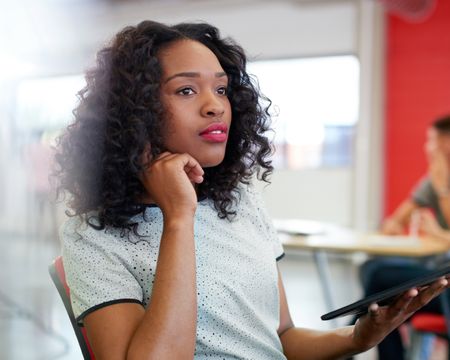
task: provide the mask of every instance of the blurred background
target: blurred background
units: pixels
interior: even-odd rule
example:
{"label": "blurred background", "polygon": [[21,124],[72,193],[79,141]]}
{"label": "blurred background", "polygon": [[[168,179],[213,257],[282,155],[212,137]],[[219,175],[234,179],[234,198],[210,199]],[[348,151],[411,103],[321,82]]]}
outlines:
{"label": "blurred background", "polygon": [[[72,121],[72,110],[77,104],[76,92],[84,86],[83,72],[94,63],[95,53],[122,27],[148,19],[169,23],[188,21],[207,21],[218,27],[224,35],[232,37],[246,49],[250,62],[248,71],[258,78],[262,90],[273,102],[273,120],[275,152],[272,185],[263,190],[270,214],[275,218],[297,218],[315,220],[367,231],[376,229],[382,217],[393,210],[426,168],[422,147],[426,127],[437,116],[450,112],[450,0],[209,0],[24,0],[17,2],[1,0],[0,25],[0,267],[0,359],[77,359],[81,357],[64,310],[47,274],[47,266],[60,252],[58,229],[65,217],[64,203],[54,203],[48,177],[55,137]],[[318,318],[325,306],[316,299],[320,292],[308,254],[292,254],[283,265],[287,280],[288,296],[297,325],[327,328]],[[338,258],[336,264],[336,279],[355,279],[340,296],[342,301],[354,300],[360,295],[352,259]],[[308,295],[304,293],[305,281],[309,281]]]}

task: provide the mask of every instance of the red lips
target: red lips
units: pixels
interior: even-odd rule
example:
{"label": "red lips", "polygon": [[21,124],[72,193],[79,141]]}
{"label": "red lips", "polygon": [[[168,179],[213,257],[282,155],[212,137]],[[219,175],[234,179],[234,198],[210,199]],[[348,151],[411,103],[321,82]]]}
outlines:
{"label": "red lips", "polygon": [[226,124],[222,123],[213,123],[205,129],[206,130],[201,131],[199,135],[204,139],[211,142],[224,142],[227,140],[227,136],[228,128]]}

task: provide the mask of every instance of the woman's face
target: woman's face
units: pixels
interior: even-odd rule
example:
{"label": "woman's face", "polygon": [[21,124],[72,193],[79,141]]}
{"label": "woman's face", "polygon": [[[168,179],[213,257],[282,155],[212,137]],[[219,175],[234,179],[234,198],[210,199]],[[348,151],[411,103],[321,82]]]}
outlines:
{"label": "woman's face", "polygon": [[158,56],[162,68],[161,91],[161,100],[167,113],[166,124],[163,135],[164,143],[166,150],[175,153],[188,153],[196,159],[202,167],[210,167],[218,165],[223,161],[231,122],[231,108],[227,93],[228,80],[227,76],[213,52],[201,43],[190,40],[180,40],[163,49]]}
{"label": "woman's face", "polygon": [[436,155],[440,154],[445,156],[450,163],[450,133],[436,130],[434,127],[430,127],[427,131],[427,139],[425,143],[425,152],[429,161],[431,161]]}
{"label": "woman's face", "polygon": [[429,127],[427,130],[427,135],[425,145],[424,144],[425,152],[429,158],[431,156],[437,151],[440,150],[439,134],[437,130],[433,127]]}

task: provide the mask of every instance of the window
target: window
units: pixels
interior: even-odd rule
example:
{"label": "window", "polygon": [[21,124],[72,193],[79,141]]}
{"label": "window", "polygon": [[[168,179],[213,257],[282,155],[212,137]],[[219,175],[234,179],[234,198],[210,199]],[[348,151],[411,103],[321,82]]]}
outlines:
{"label": "window", "polygon": [[359,60],[354,56],[332,56],[328,57],[261,61],[249,63],[248,72],[256,76],[262,92],[273,102],[271,113],[273,117],[272,127],[274,131],[273,141],[275,148],[274,165],[278,168],[285,168],[296,169],[322,167],[341,167],[350,166],[352,162],[353,139],[358,118],[359,98]]}
{"label": "window", "polygon": [[76,95],[85,85],[84,75],[74,75],[72,76],[66,76],[46,78],[29,79],[20,83],[17,92],[16,121],[16,126],[19,132],[55,130],[58,130],[68,125],[73,119],[72,111],[76,106],[78,102]]}

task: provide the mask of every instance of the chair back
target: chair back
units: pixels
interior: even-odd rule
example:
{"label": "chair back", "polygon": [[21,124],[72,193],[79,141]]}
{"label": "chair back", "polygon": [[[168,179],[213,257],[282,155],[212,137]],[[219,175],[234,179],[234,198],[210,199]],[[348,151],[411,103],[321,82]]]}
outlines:
{"label": "chair back", "polygon": [[421,332],[426,332],[433,333],[437,335],[445,337],[450,341],[450,313],[449,298],[448,289],[444,293],[439,296],[439,298],[443,312],[442,314],[426,313],[426,312],[414,314],[411,319],[411,324],[414,330]]}
{"label": "chair back", "polygon": [[62,258],[61,256],[58,256],[49,267],[49,272],[51,277],[62,300],[76,336],[84,359],[87,360],[95,359],[91,348],[88,340],[85,328],[78,325],[73,312],[70,299],[70,289],[66,281],[64,268]]}
{"label": "chair back", "polygon": [[[444,293],[439,296],[443,312],[443,314],[438,314],[422,312],[413,315],[410,322],[411,326],[411,343],[407,353],[407,358],[412,360],[421,359],[425,356],[428,358],[430,349],[424,341],[423,334],[431,334],[436,335],[447,340],[447,347],[450,347],[450,310],[448,288]],[[447,359],[450,360],[450,351],[447,351]]]}

